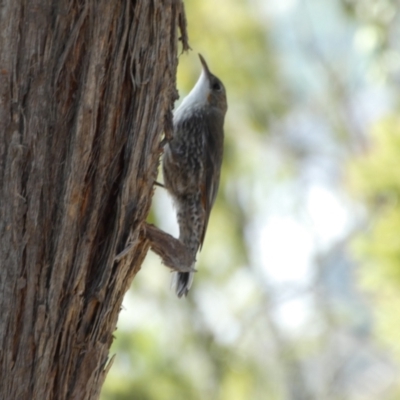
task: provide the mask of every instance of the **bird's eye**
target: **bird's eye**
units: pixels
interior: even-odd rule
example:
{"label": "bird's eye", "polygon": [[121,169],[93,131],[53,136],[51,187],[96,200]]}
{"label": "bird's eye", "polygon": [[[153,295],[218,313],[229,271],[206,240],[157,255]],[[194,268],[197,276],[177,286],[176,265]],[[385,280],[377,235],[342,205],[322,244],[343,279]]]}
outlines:
{"label": "bird's eye", "polygon": [[214,84],[213,82],[212,89],[215,91],[221,91],[222,89],[222,85],[221,87],[220,83],[216,82]]}

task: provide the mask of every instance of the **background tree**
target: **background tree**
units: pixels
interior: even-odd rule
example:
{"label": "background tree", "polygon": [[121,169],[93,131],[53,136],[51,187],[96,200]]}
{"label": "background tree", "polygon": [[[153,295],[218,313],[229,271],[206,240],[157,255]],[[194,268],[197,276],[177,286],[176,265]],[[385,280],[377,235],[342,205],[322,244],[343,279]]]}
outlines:
{"label": "background tree", "polygon": [[[175,87],[178,36],[182,35],[184,48],[187,48],[184,11],[181,1],[35,0],[8,0],[1,2],[0,69],[0,333],[0,399],[97,399],[110,363],[108,355],[123,297],[150,246],[143,231],[143,224],[149,211],[161,148],[160,143],[162,132],[169,133],[171,128],[171,110],[177,95]],[[129,246],[131,250],[116,260],[116,255]]]}

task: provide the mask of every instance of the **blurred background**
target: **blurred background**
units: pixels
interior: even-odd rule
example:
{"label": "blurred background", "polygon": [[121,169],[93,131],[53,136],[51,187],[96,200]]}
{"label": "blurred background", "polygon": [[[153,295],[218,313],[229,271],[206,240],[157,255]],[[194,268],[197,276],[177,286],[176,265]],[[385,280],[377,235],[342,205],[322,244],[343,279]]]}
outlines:
{"label": "blurred background", "polygon": [[[221,78],[227,88],[229,108],[225,125],[225,154],[219,195],[213,210],[203,249],[199,256],[194,284],[187,299],[178,299],[170,287],[170,271],[150,252],[125,299],[112,351],[116,358],[103,389],[102,400],[259,400],[398,400],[400,396],[400,153],[400,4],[394,0],[185,0],[192,53],[180,55],[178,86],[182,98],[190,91],[202,69],[196,53],[202,53],[214,73]],[[165,191],[157,187],[149,220],[173,235],[178,235],[175,212]]]}

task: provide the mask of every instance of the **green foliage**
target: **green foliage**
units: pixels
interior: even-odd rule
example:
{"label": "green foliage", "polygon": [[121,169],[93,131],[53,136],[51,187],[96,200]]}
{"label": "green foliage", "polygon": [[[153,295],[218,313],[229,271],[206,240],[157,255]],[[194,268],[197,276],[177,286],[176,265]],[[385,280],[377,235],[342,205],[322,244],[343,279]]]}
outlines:
{"label": "green foliage", "polygon": [[353,163],[352,168],[352,184],[360,198],[368,207],[374,217],[364,238],[358,242],[359,251],[365,255],[369,263],[377,265],[378,273],[374,280],[380,276],[400,289],[400,236],[396,233],[400,228],[400,170],[399,166],[400,152],[400,119],[396,117],[388,117],[378,123],[372,132],[371,147],[367,154]]}
{"label": "green foliage", "polygon": [[400,154],[400,119],[397,115],[383,118],[372,130],[371,147],[366,155],[354,161],[351,167],[351,182],[356,194],[368,207],[368,211],[372,217],[365,232],[355,240],[355,247],[363,265],[360,275],[364,286],[373,297],[375,306],[376,332],[381,341],[390,349],[391,353],[400,360],[400,344],[398,340],[400,333],[400,319],[396,310],[400,310],[400,170],[399,166]]}
{"label": "green foliage", "polygon": [[[154,332],[143,330],[139,330],[133,332],[117,335],[116,347],[114,348],[119,354],[112,369],[107,383],[102,394],[103,399],[129,400],[128,399],[152,400],[173,399],[200,399],[198,392],[184,370],[180,370],[174,366],[174,359],[165,355],[170,352],[161,346],[156,340],[157,336]],[[149,369],[147,365],[151,365],[154,367]]]}
{"label": "green foliage", "polygon": [[[200,400],[207,398],[221,400],[264,399],[259,393],[270,393],[270,400],[278,399],[270,388],[271,382],[266,381],[258,372],[256,368],[240,357],[234,357],[228,352],[213,345],[211,340],[205,338],[194,346],[178,339],[176,343],[171,343],[169,347],[157,342],[160,334],[150,330],[140,329],[133,332],[125,332],[119,333],[113,350],[118,352],[118,356],[111,370],[102,394],[102,399],[107,400],[168,400],[172,399],[183,400],[189,399]],[[211,351],[213,355],[205,357]],[[177,344],[182,347],[176,349]]]}

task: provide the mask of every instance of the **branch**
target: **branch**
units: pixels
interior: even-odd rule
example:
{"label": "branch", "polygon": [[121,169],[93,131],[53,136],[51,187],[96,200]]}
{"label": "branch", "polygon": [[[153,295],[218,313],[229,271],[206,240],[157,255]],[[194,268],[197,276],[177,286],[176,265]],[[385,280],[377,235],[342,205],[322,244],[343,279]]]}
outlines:
{"label": "branch", "polygon": [[163,264],[172,269],[181,272],[191,272],[195,270],[191,266],[195,263],[195,258],[190,253],[187,248],[181,241],[177,239],[153,225],[145,223],[145,234],[150,243],[150,246],[154,253],[155,253],[161,257]]}

